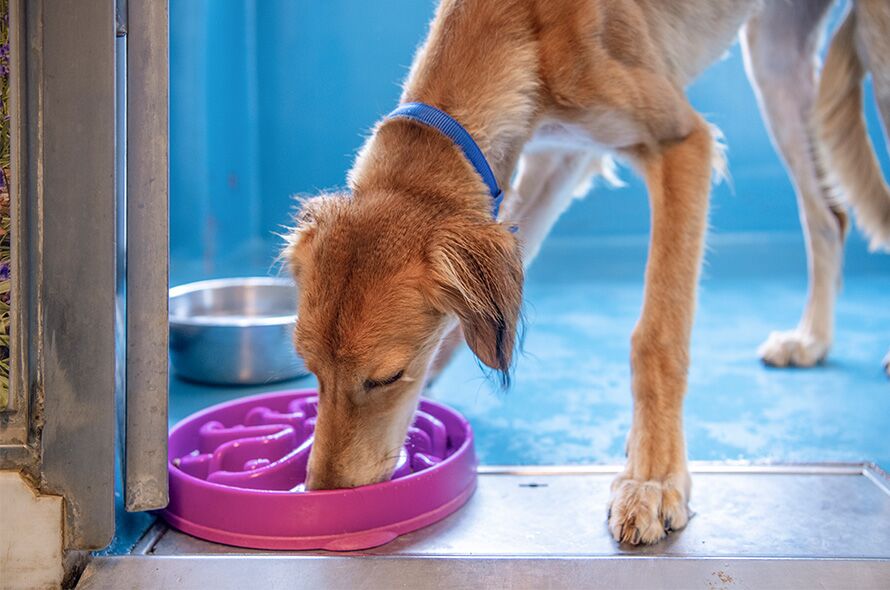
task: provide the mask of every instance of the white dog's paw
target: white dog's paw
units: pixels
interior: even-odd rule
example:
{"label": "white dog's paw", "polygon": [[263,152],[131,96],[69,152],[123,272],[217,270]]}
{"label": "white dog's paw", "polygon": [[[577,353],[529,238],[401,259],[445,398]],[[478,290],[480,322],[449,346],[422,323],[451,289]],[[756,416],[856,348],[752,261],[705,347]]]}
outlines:
{"label": "white dog's paw", "polygon": [[889,379],[890,377],[890,351],[888,351],[887,355],[884,357],[883,362],[883,367]]}
{"label": "white dog's paw", "polygon": [[772,332],[767,339],[758,349],[758,355],[765,364],[776,367],[794,366],[799,367],[811,367],[823,361],[828,353],[830,342],[827,338],[817,337],[805,331],[797,329],[783,332]]}
{"label": "white dog's paw", "polygon": [[612,496],[610,502],[608,524],[611,534],[616,541],[633,545],[654,543],[664,538],[670,531],[679,530],[685,527],[689,519],[688,498],[690,486],[689,476],[686,472],[662,480],[654,480],[640,481],[628,478],[624,473],[620,475],[612,482]]}

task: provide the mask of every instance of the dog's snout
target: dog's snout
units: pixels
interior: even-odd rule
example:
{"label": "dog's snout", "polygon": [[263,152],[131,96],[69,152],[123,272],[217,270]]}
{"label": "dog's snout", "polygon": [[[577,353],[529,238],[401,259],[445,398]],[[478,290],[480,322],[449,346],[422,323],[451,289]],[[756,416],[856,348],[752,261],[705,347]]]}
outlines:
{"label": "dog's snout", "polygon": [[343,470],[339,469],[335,461],[328,459],[324,459],[320,461],[316,459],[315,461],[310,460],[307,473],[306,484],[306,490],[326,490],[342,488],[351,486],[345,485],[345,479]]}
{"label": "dog's snout", "polygon": [[306,489],[311,491],[341,489],[352,488],[379,482],[379,478],[374,477],[365,479],[357,477],[355,472],[328,467],[317,469],[310,468],[307,474],[306,485]]}
{"label": "dog's snout", "polygon": [[322,490],[337,489],[338,487],[335,483],[335,479],[326,474],[322,475],[314,471],[309,471],[306,482],[306,489],[309,491],[315,491]]}
{"label": "dog's snout", "polygon": [[365,455],[349,453],[347,447],[346,457],[339,453],[332,455],[320,452],[317,457],[310,455],[310,460],[307,468],[306,489],[310,491],[353,488],[377,483],[389,479],[393,469],[388,465],[389,461],[376,461]]}

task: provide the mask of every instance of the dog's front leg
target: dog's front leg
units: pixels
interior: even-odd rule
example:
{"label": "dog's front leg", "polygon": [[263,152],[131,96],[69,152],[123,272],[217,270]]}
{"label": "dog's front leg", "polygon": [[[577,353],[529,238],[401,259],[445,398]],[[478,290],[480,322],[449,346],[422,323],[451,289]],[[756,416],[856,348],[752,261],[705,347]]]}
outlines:
{"label": "dog's front leg", "polygon": [[610,531],[616,540],[632,544],[657,542],[669,531],[685,527],[689,516],[687,504],[690,490],[682,425],[682,403],[686,388],[690,336],[694,313],[696,290],[706,226],[713,143],[709,127],[698,117],[693,131],[685,138],[656,152],[639,155],[638,161],[644,172],[650,197],[652,226],[642,315],[633,333],[631,359],[634,406],[632,426],[627,445],[627,466],[613,483],[609,520]]}

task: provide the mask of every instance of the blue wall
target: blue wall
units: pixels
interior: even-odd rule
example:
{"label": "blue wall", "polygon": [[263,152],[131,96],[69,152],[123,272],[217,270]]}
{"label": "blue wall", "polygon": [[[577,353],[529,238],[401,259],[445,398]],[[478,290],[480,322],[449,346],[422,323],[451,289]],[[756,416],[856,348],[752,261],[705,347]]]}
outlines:
{"label": "blue wall", "polygon": [[[394,106],[415,49],[423,37],[435,4],[430,0],[376,0],[364,3],[351,0],[171,0],[171,222],[172,278],[174,282],[208,276],[241,275],[267,271],[277,251],[276,233],[288,222],[294,195],[340,186],[365,133],[379,116]],[[761,122],[753,94],[742,71],[740,52],[736,45],[725,60],[713,66],[689,91],[694,105],[724,131],[728,143],[732,182],[715,188],[711,220],[713,233],[764,232],[800,232],[793,191]],[[641,183],[627,171],[621,172],[629,186],[619,190],[603,188],[575,207],[558,225],[553,237],[567,239],[595,236],[644,234],[648,228],[647,202]],[[862,239],[853,235],[848,250],[848,261],[867,257]],[[869,95],[867,113],[877,145],[883,146],[873,102]],[[885,170],[890,170],[886,149],[879,149]]]}

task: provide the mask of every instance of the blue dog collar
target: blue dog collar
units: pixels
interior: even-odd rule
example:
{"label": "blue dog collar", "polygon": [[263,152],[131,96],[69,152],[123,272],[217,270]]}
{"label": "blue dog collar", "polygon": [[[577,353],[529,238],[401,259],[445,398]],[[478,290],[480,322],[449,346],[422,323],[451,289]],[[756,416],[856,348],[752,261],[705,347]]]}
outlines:
{"label": "blue dog collar", "polygon": [[490,167],[482,151],[464,127],[448,114],[434,107],[424,103],[411,102],[399,106],[385,117],[386,120],[396,118],[407,118],[424,124],[437,130],[450,139],[457,145],[488,187],[492,200],[492,217],[497,220],[501,203],[504,196]]}

